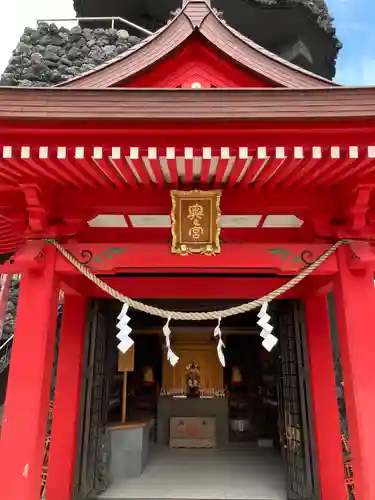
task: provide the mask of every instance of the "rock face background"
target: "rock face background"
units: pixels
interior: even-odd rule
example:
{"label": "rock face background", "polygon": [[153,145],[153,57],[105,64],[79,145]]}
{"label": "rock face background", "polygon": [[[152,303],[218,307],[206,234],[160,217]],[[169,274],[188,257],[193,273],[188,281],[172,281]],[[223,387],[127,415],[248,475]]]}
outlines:
{"label": "rock face background", "polygon": [[107,29],[99,28],[95,29],[83,28],[76,26],[71,29],[59,28],[54,24],[40,23],[36,29],[26,27],[16,48],[13,53],[8,65],[0,79],[0,85],[4,86],[41,87],[48,87],[67,80],[82,73],[89,71],[129,49],[140,42],[141,38],[130,34],[124,29]]}

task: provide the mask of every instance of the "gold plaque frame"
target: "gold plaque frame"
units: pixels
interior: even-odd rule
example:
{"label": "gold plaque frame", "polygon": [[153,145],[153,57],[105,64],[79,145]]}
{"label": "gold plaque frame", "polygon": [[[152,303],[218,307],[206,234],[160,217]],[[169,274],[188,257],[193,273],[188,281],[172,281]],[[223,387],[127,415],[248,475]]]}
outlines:
{"label": "gold plaque frame", "polygon": [[201,191],[202,190],[185,191],[171,190],[172,212],[171,211],[172,228],[172,253],[183,255],[195,254],[212,255],[220,253],[220,221],[221,213],[220,208],[221,190]]}

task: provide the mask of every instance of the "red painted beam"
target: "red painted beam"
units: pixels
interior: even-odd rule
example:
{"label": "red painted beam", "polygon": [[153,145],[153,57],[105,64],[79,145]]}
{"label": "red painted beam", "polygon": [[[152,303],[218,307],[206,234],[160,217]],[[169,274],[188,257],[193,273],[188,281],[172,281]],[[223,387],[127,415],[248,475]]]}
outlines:
{"label": "red painted beam", "polygon": [[[141,277],[143,276],[109,277],[103,278],[103,281],[111,286],[116,290],[128,297],[139,300],[176,299],[237,299],[241,302],[247,302],[266,295],[286,283],[289,279],[280,277],[274,278],[252,277],[212,277],[206,276],[196,277],[182,276],[174,277],[165,277],[155,274],[155,276]],[[280,298],[303,298],[314,290],[318,290],[330,282],[332,277],[324,276],[311,276],[288,292]],[[82,275],[64,276],[64,281],[69,288],[78,290],[88,296],[103,298],[112,298]]]}
{"label": "red painted beam", "polygon": [[[170,248],[167,244],[113,244],[69,244],[64,247],[79,260],[88,264],[94,272],[99,273],[140,272],[151,269],[157,274],[161,270],[169,270],[169,272],[221,272],[225,269],[234,272],[297,274],[304,268],[307,256],[310,262],[318,258],[331,245],[319,244],[305,246],[301,244],[230,244],[223,246],[221,254],[211,257],[200,255],[180,256],[171,253]],[[316,275],[331,275],[337,271],[336,257],[333,255],[313,273]],[[66,261],[64,257],[60,256],[57,265],[59,272],[69,274],[76,272],[72,265]],[[91,258],[87,259],[90,254]]]}

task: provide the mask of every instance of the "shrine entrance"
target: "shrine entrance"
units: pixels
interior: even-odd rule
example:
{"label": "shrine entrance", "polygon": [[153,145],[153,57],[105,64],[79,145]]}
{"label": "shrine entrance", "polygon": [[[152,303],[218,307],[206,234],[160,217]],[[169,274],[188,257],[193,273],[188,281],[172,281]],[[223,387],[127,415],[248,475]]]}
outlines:
{"label": "shrine entrance", "polygon": [[[167,362],[161,318],[132,312],[131,324],[134,347],[123,357],[117,349],[116,321],[121,305],[111,300],[94,300],[91,305],[87,325],[81,412],[74,498],[78,500],[91,497],[118,499],[155,498],[265,499],[269,500],[312,499],[317,488],[314,463],[314,456],[303,313],[297,301],[274,301],[272,314],[280,343],[270,354],[261,346],[255,313],[246,313],[223,321],[222,330],[225,347],[225,368],[219,363],[213,331],[216,324],[182,321],[172,328],[172,349],[180,359],[174,368]],[[145,302],[172,310],[206,311],[234,305],[233,300],[160,300]],[[189,383],[194,378],[197,394],[189,394]]]}

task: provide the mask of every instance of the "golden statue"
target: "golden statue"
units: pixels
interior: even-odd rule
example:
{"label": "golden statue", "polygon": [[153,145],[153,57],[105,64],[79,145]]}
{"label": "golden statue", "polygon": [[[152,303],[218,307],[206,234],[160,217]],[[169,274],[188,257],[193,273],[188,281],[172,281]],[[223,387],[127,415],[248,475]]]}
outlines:
{"label": "golden statue", "polygon": [[150,366],[145,366],[143,372],[143,385],[153,385],[155,381],[154,378],[153,368]]}
{"label": "golden statue", "polygon": [[187,397],[200,397],[200,369],[198,364],[194,360],[192,363],[186,366],[186,373]]}
{"label": "golden statue", "polygon": [[232,375],[231,377],[232,385],[241,385],[243,381],[242,374],[240,368],[237,366],[233,367],[232,368]]}

